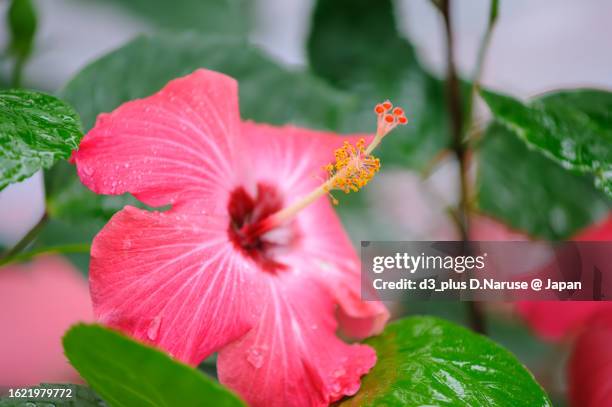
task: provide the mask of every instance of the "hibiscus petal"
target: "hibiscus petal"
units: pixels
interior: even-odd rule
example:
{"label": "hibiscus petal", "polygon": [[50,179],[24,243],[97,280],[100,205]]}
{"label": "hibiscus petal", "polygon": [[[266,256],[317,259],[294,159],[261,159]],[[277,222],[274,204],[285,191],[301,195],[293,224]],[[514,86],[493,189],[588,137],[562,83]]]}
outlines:
{"label": "hibiscus petal", "polygon": [[[517,310],[521,315],[536,332],[545,339],[558,340],[569,334],[577,331],[588,324],[596,313],[612,311],[612,303],[604,301],[551,301],[529,302],[525,301],[517,303]],[[577,241],[605,241],[612,240],[612,213],[602,221],[586,228],[577,234],[572,240]],[[601,253],[602,257],[607,254]]]}
{"label": "hibiscus petal", "polygon": [[[300,225],[305,231],[305,237],[302,242],[302,249],[299,254],[304,265],[314,270],[315,275],[328,289],[335,298],[340,307],[337,314],[341,329],[347,335],[354,338],[364,338],[381,332],[389,318],[389,313],[385,306],[379,301],[367,300],[362,299],[362,278],[360,270],[360,261],[337,215],[329,202],[321,199],[304,211],[300,218]],[[367,298],[376,298],[376,294],[371,292]]]}
{"label": "hibiscus petal", "polygon": [[[361,296],[361,280],[359,260],[349,238],[328,199],[322,198],[298,215],[297,222],[302,233],[301,246],[294,258],[285,260],[288,264],[301,263],[310,269],[335,298],[340,307],[338,314],[340,324],[344,332],[351,337],[362,338],[381,332],[390,314],[380,301],[362,301]],[[333,161],[333,151],[347,141],[354,143],[360,138],[371,139],[370,135],[339,136],[333,133],[309,130],[291,126],[277,127],[247,122],[242,126],[242,133],[249,142],[250,155],[259,180],[278,184],[284,195],[298,198],[320,185],[323,175],[322,166]]]}
{"label": "hibiscus petal", "polygon": [[22,386],[34,386],[42,383],[80,383],[79,375],[68,362],[63,352],[61,339],[69,327],[78,322],[94,320],[86,281],[68,260],[58,256],[38,256],[30,262],[0,267],[0,330],[2,331],[0,343],[0,382],[4,388]]}
{"label": "hibiscus petal", "polygon": [[257,173],[257,180],[279,185],[285,195],[296,198],[309,192],[321,184],[325,174],[322,170],[323,166],[334,161],[334,150],[342,146],[344,141],[354,143],[361,138],[368,140],[373,136],[367,134],[347,136],[339,136],[335,133],[305,129],[289,125],[280,127],[246,121],[242,123],[241,133],[248,144],[249,157]]}
{"label": "hibiscus petal", "polygon": [[590,226],[582,230],[573,240],[578,241],[612,241],[612,212],[610,212],[606,218],[601,221]]}
{"label": "hibiscus petal", "polygon": [[204,217],[194,219],[174,210],[166,212],[149,212],[128,206],[114,216],[94,240],[91,253],[90,286],[95,315],[100,321],[167,351],[179,360],[195,365],[220,347],[242,335],[253,326],[257,316],[257,303],[254,299],[258,297],[252,266],[235,252],[227,236],[227,219]]}
{"label": "hibiscus petal", "polygon": [[577,331],[589,321],[594,314],[604,309],[612,310],[612,306],[605,302],[585,301],[541,301],[537,302],[527,301],[516,302],[517,311],[533,330],[542,338],[553,341],[557,341],[569,334]]}
{"label": "hibiscus petal", "polygon": [[368,346],[356,344],[350,345],[344,343],[335,336],[336,324],[333,314],[334,300],[317,280],[307,277],[303,270],[294,270],[265,277],[267,286],[265,295],[261,297],[263,309],[260,323],[244,337],[219,351],[218,372],[220,381],[236,391],[252,406],[280,407],[301,406],[326,406],[346,395],[355,394],[359,388],[360,378],[377,362],[374,350]]}
{"label": "hibiscus petal", "polygon": [[189,199],[206,199],[219,191],[234,186],[234,177],[238,166],[235,157],[239,150],[237,143],[240,133],[237,83],[234,79],[213,71],[198,70],[190,75],[171,81],[159,92],[149,97],[125,103],[109,114],[100,115],[94,128],[85,136],[73,158],[81,181],[96,193],[115,194],[132,193],[140,200],[152,206],[160,206],[173,203],[181,203]]}
{"label": "hibiscus petal", "polygon": [[572,406],[591,407],[610,406],[612,399],[612,349],[610,345],[612,341],[612,315],[608,312],[600,312],[590,322],[587,329],[584,329],[576,341],[567,365],[568,391]]}
{"label": "hibiscus petal", "polygon": [[[603,310],[608,311],[612,310],[612,304],[607,302],[591,301],[520,301],[515,303],[517,312],[540,337],[553,341],[557,341],[568,335],[577,331],[582,327],[588,324],[593,315]],[[516,241],[529,240],[528,236],[516,231],[511,231],[508,227],[497,221],[482,216],[472,219],[472,238],[478,240],[501,240]],[[573,241],[601,241],[612,240],[612,213],[602,221],[586,228],[573,237]]]}

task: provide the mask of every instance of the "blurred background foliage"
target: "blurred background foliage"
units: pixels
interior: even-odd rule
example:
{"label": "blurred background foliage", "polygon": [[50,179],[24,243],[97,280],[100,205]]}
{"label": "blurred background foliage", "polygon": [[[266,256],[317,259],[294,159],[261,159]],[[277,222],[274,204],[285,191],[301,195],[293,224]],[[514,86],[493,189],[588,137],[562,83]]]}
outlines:
{"label": "blurred background foliage", "polygon": [[[125,101],[150,95],[171,79],[202,67],[217,70],[239,79],[242,118],[277,124],[290,123],[340,132],[371,132],[374,128],[373,104],[387,98],[404,107],[411,123],[388,140],[379,151],[385,171],[361,193],[341,197],[338,209],[354,241],[369,240],[453,239],[458,237],[451,213],[458,200],[456,160],[450,151],[452,144],[444,79],[435,63],[423,62],[422,47],[411,42],[402,27],[407,2],[359,0],[319,0],[314,3],[311,18],[307,13],[299,46],[288,53],[282,43],[289,35],[283,13],[292,7],[300,12],[304,6],[281,1],[211,0],[175,0],[49,1],[66,11],[75,6],[83,15],[98,10],[122,21],[112,23],[128,27],[118,36],[111,25],[90,31],[103,38],[105,44],[75,63],[87,65],[65,83],[44,75],[44,53],[53,53],[63,46],[50,36],[52,24],[71,23],[70,11],[58,18],[50,4],[18,0],[7,11],[8,21],[0,81],[3,86],[19,85],[53,92],[77,108],[87,132],[100,112],[110,111]],[[471,186],[468,201],[471,215],[491,217],[531,237],[557,240],[570,238],[582,229],[603,218],[610,210],[611,200],[593,180],[603,173],[590,162],[567,169],[512,132],[501,115],[486,126],[487,111],[477,104],[474,125],[468,130],[474,139],[469,171]],[[127,204],[140,205],[132,196],[112,197],[95,195],[80,184],[70,163],[60,162],[44,174],[48,219],[33,247],[38,250],[51,245],[88,243],[115,211]],[[501,305],[490,312],[489,335],[512,351],[533,371],[555,399],[555,405],[563,405],[562,351],[533,337],[521,323],[510,318]],[[466,325],[469,318],[464,308],[445,302],[415,302],[408,299],[394,310],[396,315],[419,314],[436,315]],[[465,102],[470,97],[473,66],[462,70],[461,91]],[[72,253],[67,256],[87,274],[88,253]],[[434,36],[443,30],[438,19],[435,27],[428,27]],[[89,27],[75,24],[72,35]],[[31,56],[36,70],[29,70],[26,64]],[[470,8],[463,2],[456,2],[457,8]]]}

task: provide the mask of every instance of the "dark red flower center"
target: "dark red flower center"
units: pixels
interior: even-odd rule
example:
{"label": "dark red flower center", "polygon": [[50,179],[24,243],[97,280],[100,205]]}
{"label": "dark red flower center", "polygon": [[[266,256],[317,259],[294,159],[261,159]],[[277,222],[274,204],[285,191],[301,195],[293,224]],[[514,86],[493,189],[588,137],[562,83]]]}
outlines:
{"label": "dark red flower center", "polygon": [[266,219],[283,208],[283,197],[276,187],[263,183],[258,183],[254,197],[242,187],[238,187],[231,192],[228,204],[228,211],[230,218],[228,232],[231,240],[243,253],[257,263],[265,272],[276,272],[288,267],[275,259],[281,254],[292,246],[298,240],[294,222],[284,225],[266,225]]}

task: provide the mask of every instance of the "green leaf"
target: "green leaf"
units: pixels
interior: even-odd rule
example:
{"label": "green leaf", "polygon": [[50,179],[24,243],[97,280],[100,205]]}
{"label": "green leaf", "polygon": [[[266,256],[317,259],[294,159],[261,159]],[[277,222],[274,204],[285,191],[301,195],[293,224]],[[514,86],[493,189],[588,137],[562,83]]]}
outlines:
{"label": "green leaf", "polygon": [[76,175],[76,167],[64,161],[58,163],[49,171],[45,175],[45,185],[47,196],[47,211],[51,218],[64,220],[69,223],[82,225],[85,223],[91,226],[91,230],[95,233],[109,220],[112,215],[127,205],[144,208],[145,206],[129,194],[117,196],[96,195],[84,186]]}
{"label": "green leaf", "polygon": [[213,34],[236,35],[244,35],[248,33],[249,25],[250,2],[246,0],[175,0],[171,1],[165,0],[111,0],[133,12],[138,17],[143,17],[159,27],[175,30],[196,30]]}
{"label": "green leaf", "polygon": [[29,177],[42,168],[50,168],[58,159],[67,159],[70,155],[72,150],[76,148],[82,136],[79,118],[72,108],[67,104],[52,96],[31,91],[19,90],[0,91],[0,191],[9,184],[21,181]]}
{"label": "green leaf", "polygon": [[34,391],[36,389],[72,389],[72,394],[70,398],[66,397],[47,397],[46,396],[32,398],[28,397],[15,397],[11,398],[7,396],[0,399],[0,407],[104,407],[108,405],[102,401],[89,387],[73,384],[65,384],[41,383],[40,385],[28,387]]}
{"label": "green leaf", "polygon": [[389,324],[381,335],[365,341],[377,351],[378,362],[372,370],[362,381],[362,385],[357,395],[340,403],[341,406],[400,406],[404,407],[429,405],[444,406],[488,407],[501,406],[551,406],[548,397],[527,369],[509,352],[489,339],[446,321],[430,317],[412,317]]}
{"label": "green leaf", "polygon": [[196,370],[171,358],[161,351],[135,341],[119,333],[98,325],[79,324],[71,328],[64,337],[63,342],[66,355],[71,363],[91,386],[111,407],[128,407],[151,406],[162,407],[215,405],[220,407],[245,406],[239,398],[219,384]]}
{"label": "green leaf", "polygon": [[[73,245],[91,243],[94,237],[113,215],[127,205],[143,208],[149,208],[128,193],[119,196],[97,195],[84,186],[76,175],[76,167],[65,161],[59,161],[45,174],[46,209],[50,219],[37,238],[32,250],[41,250],[51,248],[58,245]],[[86,277],[89,269],[89,253],[70,253],[65,255]]]}
{"label": "green leaf", "polygon": [[[243,118],[276,124],[292,123],[321,129],[336,127],[343,109],[355,102],[352,98],[318,80],[306,72],[288,70],[278,65],[256,48],[236,37],[203,36],[191,33],[175,35],[140,37],[89,65],[73,78],[62,92],[62,97],[77,106],[86,129],[92,127],[98,114],[111,111],[123,103],[133,99],[145,97],[158,91],[170,80],[190,73],[199,68],[206,68],[226,73],[239,81],[241,114]],[[97,219],[103,222],[109,218],[113,212],[134,201],[130,196],[112,197],[96,195],[80,184],[73,170],[58,169],[46,176],[48,199],[51,215],[63,219]]]}
{"label": "green leaf", "polygon": [[25,59],[29,56],[31,52],[37,25],[37,19],[34,7],[30,0],[12,0],[8,13],[8,24],[10,35],[9,51],[20,59]]}
{"label": "green leaf", "polygon": [[590,177],[573,173],[564,169],[538,152],[530,149],[509,130],[501,125],[494,123],[487,130],[478,148],[478,175],[477,179],[478,205],[482,212],[500,220],[516,229],[537,237],[555,240],[568,239],[581,229],[590,225],[605,216],[612,207],[610,200],[602,193],[596,190]]}
{"label": "green leaf", "polygon": [[151,95],[159,90],[170,80],[190,73],[199,68],[205,68],[225,73],[237,79],[240,87],[240,107],[243,118],[277,124],[291,123],[324,128],[336,127],[343,109],[353,105],[355,100],[344,93],[334,89],[306,72],[289,70],[277,64],[255,47],[236,37],[204,36],[192,33],[172,35],[141,36],[89,65],[70,81],[62,93],[64,99],[76,105],[86,128],[91,128],[98,113],[110,111],[126,101]]}
{"label": "green leaf", "polygon": [[[66,220],[55,219],[51,215],[49,220],[45,225],[33,244],[31,249],[22,255],[42,250],[46,250],[54,248],[58,246],[62,247],[91,244],[92,240],[105,223],[100,223],[97,219],[91,220],[81,216],[81,222],[74,222],[71,217]],[[78,268],[85,277],[88,277],[90,256],[88,252],[76,253],[63,253],[62,255],[70,260],[72,264]]]}
{"label": "green leaf", "polygon": [[508,96],[485,91],[481,94],[497,119],[523,140],[566,168],[594,175],[595,185],[612,197],[612,93],[593,89],[574,89],[558,91],[537,98],[525,103]]}
{"label": "green leaf", "polygon": [[360,104],[356,110],[347,111],[342,124],[337,130],[369,132],[373,131],[372,118],[375,104],[387,99],[404,108],[410,121],[407,126],[396,129],[391,137],[387,138],[377,152],[384,164],[394,164],[421,170],[425,169],[434,157],[449,146],[451,141],[445,105],[443,82],[433,77],[421,67],[411,44],[400,36],[396,28],[391,0],[378,0],[375,5],[369,0],[319,0],[316,6],[308,46],[308,53],[313,70],[336,86],[355,93],[359,98]]}

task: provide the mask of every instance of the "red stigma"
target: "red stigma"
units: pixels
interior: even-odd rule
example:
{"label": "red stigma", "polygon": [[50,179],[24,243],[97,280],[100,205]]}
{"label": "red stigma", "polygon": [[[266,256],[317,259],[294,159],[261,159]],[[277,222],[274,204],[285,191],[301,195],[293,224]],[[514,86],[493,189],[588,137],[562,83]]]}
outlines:
{"label": "red stigma", "polygon": [[375,113],[378,115],[378,123],[377,134],[384,136],[394,129],[398,125],[404,125],[408,123],[408,119],[406,118],[404,109],[398,106],[394,107],[392,103],[388,100],[385,100],[384,102],[376,104],[374,108]]}

